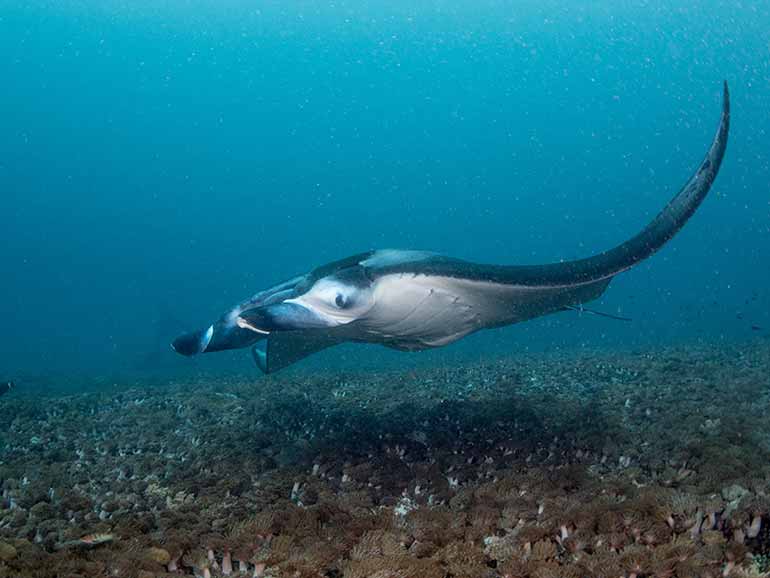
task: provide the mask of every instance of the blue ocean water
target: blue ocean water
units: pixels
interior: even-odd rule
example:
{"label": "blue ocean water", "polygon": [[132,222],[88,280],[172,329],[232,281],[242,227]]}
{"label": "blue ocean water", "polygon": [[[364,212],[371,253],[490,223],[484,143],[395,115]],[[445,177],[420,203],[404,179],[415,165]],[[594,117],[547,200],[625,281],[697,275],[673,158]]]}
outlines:
{"label": "blue ocean water", "polygon": [[481,262],[540,263],[586,256],[617,244],[638,231],[668,201],[702,158],[718,122],[722,79],[731,83],[734,121],[725,163],[708,199],[685,228],[662,252],[615,280],[596,308],[634,318],[630,324],[566,313],[470,337],[444,350],[406,356],[377,348],[330,350],[307,362],[327,367],[441,362],[442,356],[481,357],[528,350],[750,340],[769,332],[770,234],[770,4],[758,1],[624,2],[338,2],[14,2],[0,6],[0,108],[3,120],[0,141],[0,318],[3,322],[0,370],[8,374],[88,374],[250,366],[248,355],[228,353],[189,360],[176,357],[167,345],[175,333],[207,324],[223,310],[261,288],[334,259],[380,247],[426,249]]}

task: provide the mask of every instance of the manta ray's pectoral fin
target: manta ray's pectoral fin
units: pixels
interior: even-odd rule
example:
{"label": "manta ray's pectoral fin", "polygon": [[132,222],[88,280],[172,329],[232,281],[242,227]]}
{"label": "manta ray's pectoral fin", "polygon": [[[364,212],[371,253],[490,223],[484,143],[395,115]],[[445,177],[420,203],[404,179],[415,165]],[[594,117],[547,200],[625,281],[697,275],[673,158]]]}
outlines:
{"label": "manta ray's pectoral fin", "polygon": [[266,374],[273,373],[324,349],[342,343],[346,340],[321,331],[288,331],[272,333],[264,340],[256,344],[252,349],[252,355],[257,366]]}

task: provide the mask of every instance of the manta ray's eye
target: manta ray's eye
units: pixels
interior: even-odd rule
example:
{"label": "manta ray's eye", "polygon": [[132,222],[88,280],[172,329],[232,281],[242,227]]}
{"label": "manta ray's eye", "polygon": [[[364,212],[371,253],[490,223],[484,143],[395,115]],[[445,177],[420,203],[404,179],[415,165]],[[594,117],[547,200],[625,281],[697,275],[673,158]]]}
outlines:
{"label": "manta ray's eye", "polygon": [[335,298],[335,302],[336,306],[340,308],[344,308],[346,304],[346,300],[344,296],[340,293],[337,293]]}

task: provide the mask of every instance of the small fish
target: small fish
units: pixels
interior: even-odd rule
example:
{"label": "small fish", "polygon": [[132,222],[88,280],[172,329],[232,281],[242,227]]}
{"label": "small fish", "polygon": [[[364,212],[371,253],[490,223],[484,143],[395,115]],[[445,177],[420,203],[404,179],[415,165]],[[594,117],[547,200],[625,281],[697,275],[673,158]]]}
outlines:
{"label": "small fish", "polygon": [[761,331],[762,329],[760,326],[756,325],[751,325],[751,330],[754,331]]}
{"label": "small fish", "polygon": [[14,382],[10,381],[5,381],[7,382],[1,382],[0,385],[0,396],[10,392],[15,386]]}
{"label": "small fish", "polygon": [[80,539],[80,542],[86,545],[92,546],[97,545],[104,543],[113,541],[114,537],[112,534],[100,533],[90,534],[85,536]]}
{"label": "small fish", "polygon": [[99,533],[90,534],[77,539],[61,543],[56,545],[56,549],[58,550],[70,548],[92,548],[107,543],[112,542],[115,538],[113,534]]}

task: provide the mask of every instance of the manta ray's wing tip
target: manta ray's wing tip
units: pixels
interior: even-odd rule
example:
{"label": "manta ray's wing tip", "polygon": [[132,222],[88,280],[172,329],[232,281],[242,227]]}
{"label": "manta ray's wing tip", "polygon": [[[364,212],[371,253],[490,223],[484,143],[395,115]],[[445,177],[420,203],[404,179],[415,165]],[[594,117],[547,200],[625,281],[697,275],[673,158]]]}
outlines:
{"label": "manta ray's wing tip", "polygon": [[727,80],[725,79],[723,82],[723,107],[725,114],[729,114],[730,108],[730,93]]}

